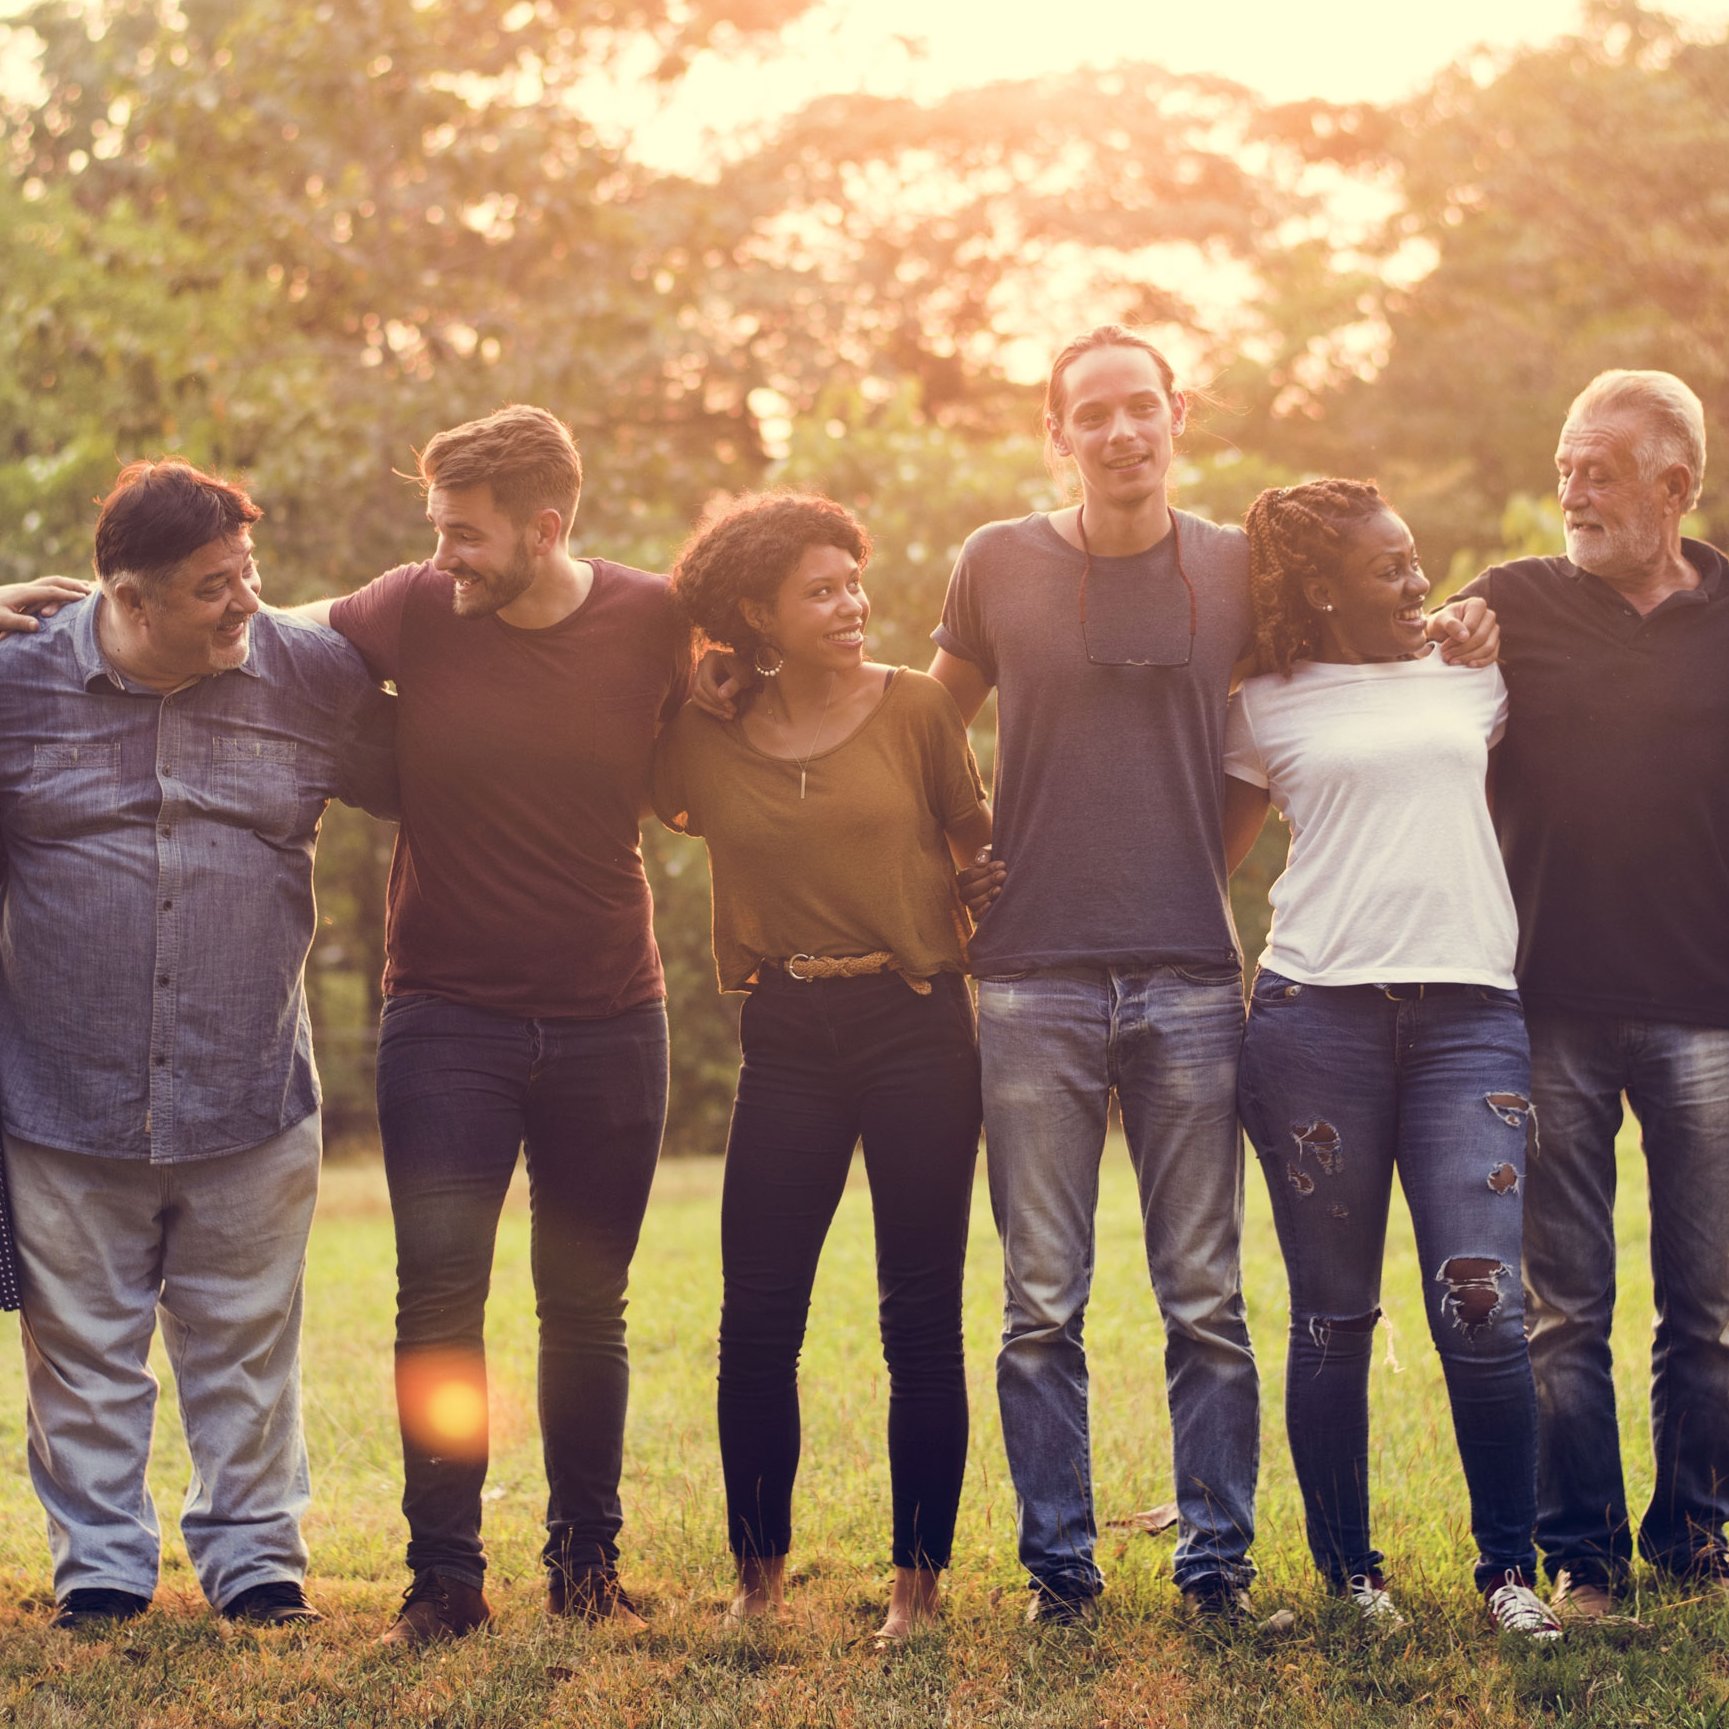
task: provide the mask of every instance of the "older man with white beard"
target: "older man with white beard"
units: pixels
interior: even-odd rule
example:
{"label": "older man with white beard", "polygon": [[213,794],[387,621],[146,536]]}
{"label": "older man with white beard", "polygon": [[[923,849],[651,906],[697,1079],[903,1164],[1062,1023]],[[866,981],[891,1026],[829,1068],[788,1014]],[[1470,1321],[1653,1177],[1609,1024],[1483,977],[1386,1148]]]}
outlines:
{"label": "older man with white beard", "polygon": [[1528,1015],[1540,1144],[1529,1164],[1525,1256],[1531,1355],[1541,1410],[1538,1535],[1561,1611],[1586,1620],[1609,1612],[1635,1552],[1617,1432],[1609,1337],[1615,1293],[1615,1140],[1627,1098],[1641,1127],[1649,1181],[1656,1328],[1653,1349],[1654,1492],[1637,1530],[1637,1549],[1662,1577],[1729,1591],[1729,1250],[1729,624],[1729,560],[1711,545],[1682,537],[1682,518],[1697,503],[1706,459],[1703,411],[1695,393],[1666,372],[1609,371],[1594,379],[1569,408],[1556,455],[1567,557],[1523,559],[1488,570],[1469,587],[1497,611],[1512,718],[1496,759],[1496,818],[1521,923],[1517,972]]}

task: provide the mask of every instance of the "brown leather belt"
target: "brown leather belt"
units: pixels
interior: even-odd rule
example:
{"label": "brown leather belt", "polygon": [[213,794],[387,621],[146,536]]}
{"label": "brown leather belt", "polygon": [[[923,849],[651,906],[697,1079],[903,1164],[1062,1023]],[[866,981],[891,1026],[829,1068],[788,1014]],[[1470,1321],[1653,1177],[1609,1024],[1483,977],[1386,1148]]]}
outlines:
{"label": "brown leather belt", "polygon": [[820,957],[807,954],[796,954],[785,959],[765,958],[758,967],[777,971],[799,983],[811,983],[823,980],[861,977],[885,973],[897,973],[916,994],[929,995],[932,988],[929,980],[908,975],[901,970],[892,954],[885,950],[864,955],[843,957]]}

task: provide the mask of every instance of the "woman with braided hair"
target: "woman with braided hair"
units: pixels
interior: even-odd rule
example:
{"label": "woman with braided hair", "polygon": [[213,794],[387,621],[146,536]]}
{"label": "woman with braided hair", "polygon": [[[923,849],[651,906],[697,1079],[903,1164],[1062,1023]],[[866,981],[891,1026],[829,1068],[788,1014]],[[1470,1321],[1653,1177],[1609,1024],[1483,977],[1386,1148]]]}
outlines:
{"label": "woman with braided hair", "polygon": [[1368,1381],[1392,1177],[1397,1170],[1416,1230],[1429,1326],[1443,1365],[1479,1552],[1474,1578],[1497,1630],[1541,1641],[1559,1637],[1559,1626],[1535,1593],[1536,1410],[1524,1333],[1520,1270],[1523,1171],[1531,1120],[1528,1046],[1513,974],[1516,919],[1485,796],[1488,753],[1503,731],[1508,698],[1498,669],[1452,666],[1425,645],[1423,601],[1429,589],[1410,532],[1371,482],[1331,479],[1262,493],[1245,518],[1260,669],[1232,698],[1225,743],[1227,852],[1235,865],[1255,838],[1270,798],[1292,828],[1290,859],[1270,895],[1275,919],[1254,980],[1239,1077],[1239,1109],[1266,1176],[1291,1290],[1286,1416],[1312,1553],[1328,1584],[1377,1628],[1401,1626],[1369,1528]]}
{"label": "woman with braided hair", "polygon": [[880,1325],[889,1374],[888,1429],[895,1580],[878,1644],[890,1647],[937,1613],[939,1571],[948,1564],[967,1450],[968,1412],[962,1341],[962,1274],[981,1117],[974,1013],[964,977],[967,929],[953,868],[990,842],[990,813],[954,699],[925,673],[872,663],[865,648],[870,609],[860,577],[872,549],[862,524],[826,498],[777,492],[722,501],[702,523],[675,563],[674,592],[687,619],[709,643],[726,646],[759,673],[755,697],[730,721],[688,706],[657,741],[655,807],[668,826],[707,840],[712,874],[714,951],[722,990],[748,992],[739,1021],[742,1063],[727,1148],[721,1223],[723,1284],[718,1399],[720,1446],[738,1584],[730,1612],[737,1621],[781,1611],[800,1438],[797,1366],[819,1254],[861,1138],[876,1230]]}

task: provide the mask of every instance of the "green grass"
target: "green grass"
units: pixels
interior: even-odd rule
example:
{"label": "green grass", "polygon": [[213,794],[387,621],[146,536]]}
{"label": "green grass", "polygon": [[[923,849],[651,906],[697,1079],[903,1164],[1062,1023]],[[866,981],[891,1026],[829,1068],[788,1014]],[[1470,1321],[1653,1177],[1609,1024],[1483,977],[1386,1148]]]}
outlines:
{"label": "green grass", "polygon": [[[1001,1725],[1037,1729],[1108,1725],[1697,1725],[1729,1723],[1729,1608],[1646,1592],[1633,1603],[1640,1624],[1542,1653],[1505,1648],[1484,1631],[1470,1585],[1464,1494],[1405,1221],[1395,1223],[1374,1381],[1378,1533],[1412,1628],[1373,1642],[1313,1586],[1282,1427],[1283,1281],[1258,1172],[1251,1168],[1248,1291],[1266,1404],[1256,1601],[1296,1612],[1292,1636],[1201,1637],[1182,1625],[1167,1578],[1171,1538],[1107,1531],[1100,1550],[1109,1583],[1102,1623],[1091,1633],[1034,1632],[1022,1626],[1012,1496],[1000,1448],[990,1367],[998,1321],[998,1252],[980,1184],[968,1286],[973,1448],[946,1623],[891,1660],[867,1649],[886,1592],[888,1500],[882,1441],[885,1387],[875,1333],[868,1208],[857,1184],[842,1206],[819,1280],[804,1368],[805,1454],[799,1488],[792,1617],[767,1634],[737,1634],[720,1622],[729,1579],[712,1415],[719,1164],[705,1160],[663,1166],[635,1271],[631,1317],[634,1378],[625,1488],[625,1578],[652,1609],[654,1634],[634,1648],[600,1631],[549,1625],[539,1610],[538,1533],[544,1497],[533,1402],[533,1330],[523,1194],[515,1192],[501,1236],[491,1315],[494,1456],[485,1505],[499,1635],[408,1658],[373,1648],[401,1589],[399,1475],[389,1362],[393,1251],[380,1173],[363,1162],[330,1167],[314,1241],[306,1340],[306,1408],[315,1475],[312,1591],[330,1618],[308,1633],[259,1635],[221,1625],[204,1607],[175,1534],[168,1537],[157,1613],[105,1640],[46,1633],[47,1549],[24,1469],[22,1378],[15,1349],[0,1363],[0,1447],[14,1466],[0,1485],[0,1722],[50,1729],[249,1725],[871,1725]],[[1160,1329],[1146,1281],[1127,1163],[1114,1146],[1104,1179],[1097,1288],[1091,1315],[1096,1477],[1102,1518],[1117,1518],[1171,1498]],[[1643,1400],[1650,1316],[1638,1154],[1629,1150],[1622,1185],[1623,1294],[1616,1343],[1632,1492],[1650,1486]],[[172,1400],[166,1397],[151,1481],[170,1524],[187,1469]]]}

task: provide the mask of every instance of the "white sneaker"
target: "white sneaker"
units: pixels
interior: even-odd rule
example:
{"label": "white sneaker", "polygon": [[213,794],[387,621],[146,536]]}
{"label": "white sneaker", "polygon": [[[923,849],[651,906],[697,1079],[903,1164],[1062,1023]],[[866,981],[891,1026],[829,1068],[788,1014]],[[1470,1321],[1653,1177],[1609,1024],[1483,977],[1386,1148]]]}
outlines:
{"label": "white sneaker", "polygon": [[1486,1605],[1490,1619],[1497,1631],[1520,1636],[1538,1642],[1550,1642],[1563,1638],[1563,1629],[1552,1613],[1517,1571],[1508,1569],[1502,1583],[1486,1593]]}
{"label": "white sneaker", "polygon": [[1380,1574],[1356,1574],[1348,1579],[1343,1593],[1357,1608],[1365,1626],[1377,1631],[1393,1631],[1404,1627],[1407,1623],[1396,1607]]}

